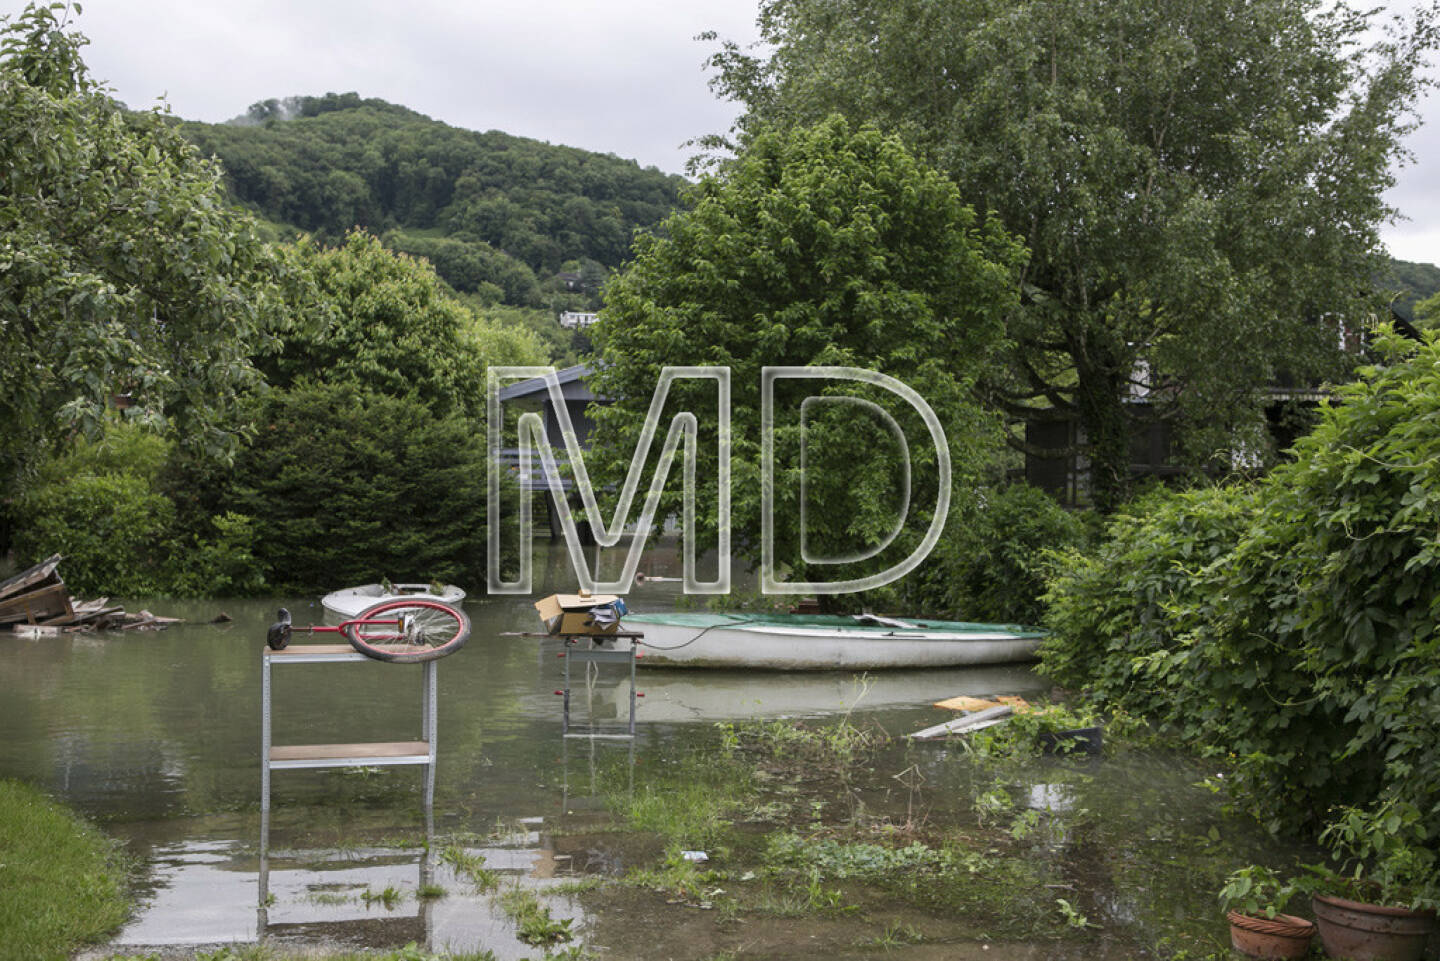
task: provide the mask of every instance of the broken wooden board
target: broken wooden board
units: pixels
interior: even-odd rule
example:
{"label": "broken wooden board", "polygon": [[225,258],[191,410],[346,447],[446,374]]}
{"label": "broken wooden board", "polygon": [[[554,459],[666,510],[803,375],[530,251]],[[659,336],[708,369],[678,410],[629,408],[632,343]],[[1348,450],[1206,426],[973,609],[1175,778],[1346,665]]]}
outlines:
{"label": "broken wooden board", "polygon": [[1013,715],[1012,707],[1001,705],[945,722],[908,735],[911,739],[922,740],[933,739],[956,733],[966,733],[1001,723]]}
{"label": "broken wooden board", "polygon": [[0,623],[11,623],[19,621],[35,623],[51,618],[73,613],[69,593],[63,583],[57,583],[0,600]]}
{"label": "broken wooden board", "polygon": [[55,554],[40,563],[0,582],[0,599],[23,593],[59,580],[54,574],[63,556]]}
{"label": "broken wooden board", "polygon": [[994,698],[995,701],[1009,706],[1018,714],[1030,712],[1037,709],[1031,705],[1022,697],[1014,695],[999,695]]}
{"label": "broken wooden board", "polygon": [[966,712],[975,712],[989,709],[1000,705],[1001,701],[963,695],[936,702],[932,706],[942,709]]}

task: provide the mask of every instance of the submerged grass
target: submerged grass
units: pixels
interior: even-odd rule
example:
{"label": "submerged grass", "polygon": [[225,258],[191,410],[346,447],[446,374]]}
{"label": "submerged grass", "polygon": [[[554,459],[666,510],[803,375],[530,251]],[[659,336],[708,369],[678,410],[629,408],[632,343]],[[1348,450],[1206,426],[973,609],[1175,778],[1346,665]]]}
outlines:
{"label": "submerged grass", "polygon": [[571,927],[573,919],[557,919],[552,916],[549,908],[542,903],[534,892],[524,888],[515,887],[507,890],[499,896],[499,904],[505,912],[517,925],[517,938],[524,943],[535,945],[547,945],[570,941],[572,937]]}
{"label": "submerged grass", "polygon": [[486,861],[483,855],[469,851],[458,844],[450,844],[441,849],[439,859],[453,868],[456,874],[470,880],[477,892],[484,893],[495,890],[499,883],[499,874],[493,870],[485,867]]}
{"label": "submerged grass", "polygon": [[4,961],[43,961],[66,958],[76,946],[97,941],[125,921],[130,905],[126,889],[128,860],[113,841],[31,787],[12,781],[0,781],[0,933],[0,958]]}

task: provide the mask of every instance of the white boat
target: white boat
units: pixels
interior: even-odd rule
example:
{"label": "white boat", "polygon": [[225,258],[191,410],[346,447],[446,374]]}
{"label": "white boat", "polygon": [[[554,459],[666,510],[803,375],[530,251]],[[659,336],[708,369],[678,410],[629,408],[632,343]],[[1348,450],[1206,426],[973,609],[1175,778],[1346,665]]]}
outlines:
{"label": "white boat", "polygon": [[410,583],[392,584],[387,582],[366,585],[338,590],[322,597],[322,606],[331,619],[342,620],[355,617],[365,610],[383,601],[402,599],[416,599],[436,601],[452,606],[459,606],[466,596],[466,591],[453,585],[435,585],[424,583]]}
{"label": "white boat", "polygon": [[1044,632],[1021,626],[853,615],[726,614],[677,612],[654,614],[626,614],[623,628],[644,633],[642,665],[656,667],[755,668],[778,670],[865,670],[899,668],[959,667],[1023,662],[1036,659]]}

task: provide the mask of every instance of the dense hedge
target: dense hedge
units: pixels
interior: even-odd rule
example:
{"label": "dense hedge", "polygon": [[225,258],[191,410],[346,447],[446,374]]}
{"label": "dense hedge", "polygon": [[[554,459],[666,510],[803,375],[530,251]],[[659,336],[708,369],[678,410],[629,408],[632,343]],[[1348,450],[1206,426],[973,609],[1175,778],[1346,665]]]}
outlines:
{"label": "dense hedge", "polygon": [[1044,671],[1062,684],[1085,691],[1093,700],[1134,713],[1168,719],[1178,708],[1167,689],[1140,668],[1140,659],[1175,650],[1180,644],[1174,612],[1195,605],[1199,592],[1198,572],[1230,553],[1247,525],[1256,500],[1253,493],[1237,486],[1174,493],[1160,489],[1110,517],[1099,544],[1090,549],[1072,548],[1059,552],[1054,562],[1055,571],[1044,599],[1045,621],[1054,634],[1042,651]]}
{"label": "dense hedge", "polygon": [[273,391],[258,414],[259,436],[236,460],[228,504],[255,520],[255,554],[271,585],[282,592],[321,592],[387,577],[394,581],[455,581],[469,588],[484,582],[487,469],[483,434],[467,418],[436,416],[417,399],[384,396],[351,384],[319,385],[302,382],[289,391]]}
{"label": "dense hedge", "polygon": [[1319,426],[1297,444],[1294,461],[1276,470],[1254,490],[1224,489],[1153,501],[1111,523],[1105,545],[1092,557],[1071,554],[1051,583],[1044,668],[1055,678],[1105,704],[1145,711],[1189,742],[1235,758],[1228,776],[1240,797],[1273,827],[1316,828],[1344,805],[1417,810],[1411,841],[1440,838],[1440,634],[1440,340],[1415,347],[1387,333],[1377,345],[1388,364],[1365,369],[1322,410]]}

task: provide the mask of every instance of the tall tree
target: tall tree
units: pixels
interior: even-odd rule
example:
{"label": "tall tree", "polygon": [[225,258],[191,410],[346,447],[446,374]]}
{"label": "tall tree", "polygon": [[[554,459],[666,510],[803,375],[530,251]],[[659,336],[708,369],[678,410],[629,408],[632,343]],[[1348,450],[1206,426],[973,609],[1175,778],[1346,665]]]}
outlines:
{"label": "tall tree", "polygon": [[217,172],[157,112],[128,113],[91,80],[79,53],[86,40],[60,21],[60,6],[33,7],[0,25],[0,358],[0,497],[13,493],[17,478],[36,453],[76,428],[98,426],[112,394],[130,394],[135,405],[128,413],[172,429],[185,444],[214,453],[232,453],[239,438],[227,413],[236,394],[258,379],[247,357],[267,334],[279,268],[245,216],[227,207]]}
{"label": "tall tree", "polygon": [[[624,477],[663,365],[727,366],[732,376],[733,528],[741,555],[760,559],[761,367],[823,365],[859,367],[893,376],[917,391],[944,424],[957,477],[964,483],[994,451],[994,425],[975,408],[970,391],[1002,336],[1003,316],[1014,300],[1019,247],[995,225],[974,214],[944,177],[916,162],[900,141],[835,117],[808,129],[757,137],[724,176],[703,178],[688,198],[688,208],[636,243],[634,260],[605,287],[605,309],[593,330],[599,358],[592,387],[615,403],[600,410],[596,457],[606,480]],[[776,560],[795,575],[816,574],[819,565],[806,558],[843,556],[882,543],[896,521],[904,458],[878,421],[843,402],[812,405],[797,419],[798,399],[777,388],[775,446]],[[714,384],[680,381],[672,389],[673,407],[699,417],[698,524],[703,539],[716,533],[718,485]],[[909,439],[917,514],[934,504],[937,453],[914,413],[874,390],[863,397],[889,411]],[[826,581],[865,575],[862,565],[827,569]],[[798,520],[802,504],[824,520],[802,533]],[[798,396],[829,394],[824,385],[806,382]],[[908,544],[919,539],[911,517]]]}
{"label": "tall tree", "polygon": [[1381,267],[1378,228],[1394,213],[1383,201],[1420,90],[1425,59],[1436,48],[1436,4],[1367,46],[1370,15],[1318,0],[769,0],[760,11],[762,57],[726,43],[712,59],[717,91],[747,108],[733,134],[741,146],[767,127],[802,125],[837,111],[898,132],[924,157],[948,173],[975,207],[992,210],[1031,248],[1022,304],[1010,316],[1011,358],[988,387],[995,402],[1022,419],[1056,408],[1079,419],[1095,502],[1106,509],[1125,499],[1132,432],[1146,419],[1164,418],[1184,428],[1191,458],[1202,460],[1259,439],[1264,387],[1282,373],[1313,381],[1343,368],[1336,324],[1359,325],[1377,306],[1370,293]]}
{"label": "tall tree", "polygon": [[[286,389],[302,378],[327,384],[358,383],[372,391],[393,396],[413,394],[435,413],[477,415],[483,409],[484,368],[489,359],[479,351],[474,333],[484,323],[447,291],[429,263],[387,250],[375,236],[356,229],[340,247],[328,248],[307,238],[283,249],[286,257],[313,282],[306,300],[294,304],[279,349],[258,361],[270,385]],[[536,357],[540,350],[524,332],[511,331],[512,339],[525,342],[514,349]],[[511,350],[495,345],[507,357]]]}

